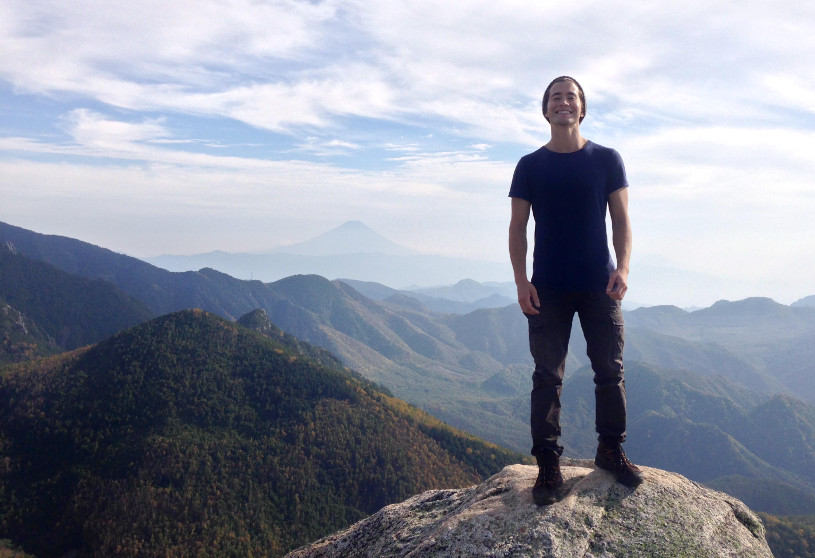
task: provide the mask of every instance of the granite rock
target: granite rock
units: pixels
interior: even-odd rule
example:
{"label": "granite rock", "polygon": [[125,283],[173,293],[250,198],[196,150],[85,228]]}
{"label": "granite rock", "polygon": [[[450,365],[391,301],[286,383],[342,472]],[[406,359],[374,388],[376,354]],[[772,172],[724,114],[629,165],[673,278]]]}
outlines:
{"label": "granite rock", "polygon": [[728,495],[706,488],[678,474],[641,466],[646,481],[634,490],[617,483],[609,473],[594,468],[592,461],[564,460],[562,469],[565,481],[562,499],[552,505],[539,507],[532,501],[531,488],[537,473],[537,466],[512,465],[477,486],[456,490],[432,490],[387,507],[346,529],[288,554],[289,558],[345,557],[521,557],[581,558],[642,557],[687,558],[724,557],[772,557],[761,520],[740,501]]}

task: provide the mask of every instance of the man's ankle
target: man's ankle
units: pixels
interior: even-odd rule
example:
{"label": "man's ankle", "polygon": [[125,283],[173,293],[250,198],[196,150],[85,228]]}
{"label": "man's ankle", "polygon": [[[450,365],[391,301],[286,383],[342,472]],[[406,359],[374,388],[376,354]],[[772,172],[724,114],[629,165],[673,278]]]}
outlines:
{"label": "man's ankle", "polygon": [[547,450],[535,455],[536,461],[539,467],[543,467],[554,464],[559,464],[560,453],[555,450]]}
{"label": "man's ankle", "polygon": [[598,438],[598,450],[615,450],[621,447],[623,440],[615,438]]}

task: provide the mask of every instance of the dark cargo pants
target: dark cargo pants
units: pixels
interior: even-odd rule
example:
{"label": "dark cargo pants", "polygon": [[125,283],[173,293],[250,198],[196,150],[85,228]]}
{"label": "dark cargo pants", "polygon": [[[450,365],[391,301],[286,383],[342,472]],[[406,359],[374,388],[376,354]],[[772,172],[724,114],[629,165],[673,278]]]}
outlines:
{"label": "dark cargo pants", "polygon": [[530,350],[535,364],[531,397],[531,430],[533,442],[532,455],[538,455],[547,450],[564,451],[558,442],[561,433],[560,424],[561,394],[568,348],[574,314],[577,312],[587,345],[587,354],[594,372],[595,394],[595,425],[600,440],[611,444],[624,442],[626,431],[626,402],[623,361],[624,327],[620,303],[602,292],[575,292],[538,289],[541,306],[538,315],[525,314],[529,323]]}

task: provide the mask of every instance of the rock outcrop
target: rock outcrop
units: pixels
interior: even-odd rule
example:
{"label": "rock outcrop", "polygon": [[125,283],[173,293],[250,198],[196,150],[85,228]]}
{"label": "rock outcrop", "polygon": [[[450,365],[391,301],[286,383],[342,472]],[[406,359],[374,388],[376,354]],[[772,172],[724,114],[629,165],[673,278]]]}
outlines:
{"label": "rock outcrop", "polygon": [[564,497],[550,506],[536,507],[530,495],[537,472],[536,466],[511,465],[480,485],[460,490],[432,490],[385,508],[345,530],[291,552],[287,558],[412,556],[598,558],[627,557],[701,558],[710,557],[772,557],[762,523],[742,502],[723,493],[708,489],[675,473],[644,467],[645,482],[633,490],[616,483],[610,473],[595,469],[591,461],[563,459]]}

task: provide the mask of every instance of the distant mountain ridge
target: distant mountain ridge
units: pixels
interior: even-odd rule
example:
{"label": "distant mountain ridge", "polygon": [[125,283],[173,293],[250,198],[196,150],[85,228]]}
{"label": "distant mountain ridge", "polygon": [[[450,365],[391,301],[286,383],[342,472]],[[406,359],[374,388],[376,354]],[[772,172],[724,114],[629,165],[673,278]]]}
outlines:
{"label": "distant mountain ridge", "polygon": [[145,321],[153,316],[149,309],[141,302],[131,297],[111,283],[98,279],[82,278],[65,272],[47,263],[30,259],[16,252],[11,242],[0,245],[0,298],[33,322],[31,328],[43,331],[53,343],[66,350],[99,341],[121,330]]}
{"label": "distant mountain ridge", "polygon": [[[378,283],[400,290],[432,289],[440,285],[452,285],[464,279],[470,279],[483,283],[513,283],[512,270],[508,260],[498,261],[440,256],[432,245],[415,252],[393,242],[359,221],[349,221],[314,238],[299,243],[282,246],[260,253],[242,253],[218,251],[191,255],[163,255],[145,258],[148,262],[171,271],[193,271],[210,267],[236,278],[268,282],[299,274],[315,274],[331,279],[339,278]],[[704,306],[710,303],[700,303],[700,293],[745,292],[745,286],[733,281],[659,263],[659,258],[645,257],[643,262],[638,260],[625,308],[661,304],[667,301],[680,307]],[[439,245],[445,240],[439,239],[433,243]]]}
{"label": "distant mountain ridge", "polygon": [[0,222],[0,241],[12,242],[19,253],[30,259],[47,263],[69,274],[90,279],[100,279],[108,282],[147,305],[156,316],[190,308],[201,308],[233,320],[257,308],[265,306],[271,296],[265,286],[259,281],[242,281],[211,269],[203,269],[195,272],[175,273],[162,269],[138,259],[81,241],[56,235],[45,235]]}
{"label": "distant mountain ridge", "polygon": [[815,307],[815,295],[811,295],[798,300],[798,301],[794,302],[791,306],[797,306],[795,307],[804,306]]}
{"label": "distant mountain ridge", "polygon": [[348,221],[340,226],[314,238],[294,244],[278,247],[266,253],[286,253],[310,256],[328,256],[359,253],[370,254],[380,253],[384,254],[403,255],[411,254],[413,251],[389,240],[376,232],[360,221]]}
{"label": "distant mountain ridge", "polygon": [[505,264],[434,255],[414,254],[400,255],[380,253],[356,253],[321,256],[282,253],[262,254],[234,254],[219,252],[190,256],[162,256],[143,260],[169,271],[180,272],[204,268],[211,268],[240,279],[270,282],[298,274],[314,274],[334,279],[343,278],[367,281],[373,281],[398,288],[416,285],[441,285],[454,283],[466,277],[484,281],[493,281],[497,278],[511,279],[511,272]]}
{"label": "distant mountain ridge", "polygon": [[372,281],[398,288],[414,285],[428,286],[455,283],[466,277],[478,280],[493,281],[499,278],[512,279],[510,270],[506,264],[500,263],[417,253],[385,238],[360,221],[349,221],[338,227],[307,241],[280,247],[264,253],[236,253],[218,252],[190,255],[167,255],[145,258],[147,262],[171,271],[188,271],[211,267],[239,279],[255,279],[268,282],[299,274],[317,274],[331,279],[342,278],[363,281]]}
{"label": "distant mountain ridge", "polygon": [[714,343],[741,357],[745,362],[744,371],[756,370],[768,380],[777,382],[786,387],[789,393],[815,403],[815,385],[812,381],[813,367],[815,360],[815,307],[803,306],[785,306],[767,298],[755,297],[736,302],[721,301],[708,308],[688,313],[671,307],[640,308],[626,314],[626,327],[649,329],[692,342]]}
{"label": "distant mountain ridge", "polygon": [[500,308],[514,303],[515,283],[493,283],[483,284],[466,278],[453,285],[441,287],[412,288],[397,290],[375,282],[341,278],[339,280],[350,285],[356,290],[371,299],[410,306],[417,301],[430,310],[443,313],[465,314],[481,308]]}

